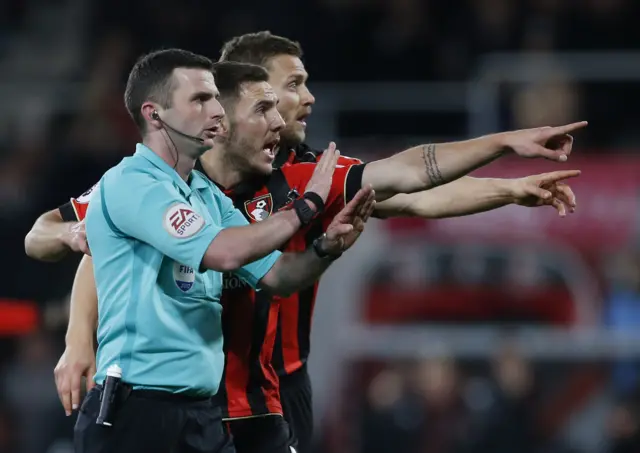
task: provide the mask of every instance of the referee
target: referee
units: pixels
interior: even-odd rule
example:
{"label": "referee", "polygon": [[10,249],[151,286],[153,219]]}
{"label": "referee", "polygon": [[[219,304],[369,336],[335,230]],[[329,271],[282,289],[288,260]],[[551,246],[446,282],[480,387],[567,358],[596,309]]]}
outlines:
{"label": "referee", "polygon": [[[223,365],[220,294],[222,289],[222,271],[233,271],[250,285],[285,294],[310,284],[330,265],[329,257],[343,252],[343,239],[360,220],[356,215],[343,215],[344,222],[328,229],[312,252],[284,255],[273,251],[295,233],[310,210],[320,211],[328,193],[337,154],[318,165],[318,177],[312,190],[290,209],[251,227],[223,193],[199,173],[192,171],[196,158],[212,146],[225,112],[218,101],[211,60],[182,50],[171,49],[148,54],[139,60],[130,73],[125,96],[127,107],[144,136],[135,153],[107,172],[99,183],[86,216],[87,239],[92,252],[98,299],[98,341],[96,382],[100,384],[90,391],[80,408],[74,439],[77,452],[159,453],[186,452],[233,452],[233,446],[222,425],[220,408],[213,405],[211,397],[218,391]],[[372,210],[374,193],[364,188],[348,208],[367,217]]]}

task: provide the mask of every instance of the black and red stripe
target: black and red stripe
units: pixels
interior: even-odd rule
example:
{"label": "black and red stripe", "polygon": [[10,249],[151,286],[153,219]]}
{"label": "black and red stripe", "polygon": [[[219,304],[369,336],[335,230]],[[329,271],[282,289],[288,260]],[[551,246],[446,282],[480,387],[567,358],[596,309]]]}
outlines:
{"label": "black and red stripe", "polygon": [[[288,297],[279,297],[281,307],[278,319],[278,326],[273,357],[273,364],[278,376],[285,376],[298,370],[306,363],[310,352],[310,339],[312,318],[318,286],[318,282]],[[303,236],[296,235],[287,246],[287,251],[296,251],[301,252],[310,247],[314,239],[320,236],[323,232],[323,225],[319,221],[310,227]]]}
{"label": "black and red stripe", "polygon": [[[279,400],[279,391],[277,375],[270,363],[274,343],[279,305],[272,302],[267,293],[255,292],[248,286],[223,292],[223,327],[225,358],[226,363],[219,395],[223,402],[223,418],[232,418],[247,417],[272,413],[283,413]],[[228,279],[238,279],[233,276],[224,276]]]}
{"label": "black and red stripe", "polygon": [[[225,282],[234,281],[233,285],[226,285],[222,295],[223,312],[222,316],[225,357],[226,362],[222,383],[218,397],[222,402],[224,418],[228,419],[258,416],[273,413],[282,414],[279,390],[279,381],[272,362],[280,306],[279,301],[265,292],[255,292],[247,285],[241,283],[237,276],[225,275]],[[249,222],[255,222],[248,215],[244,207],[244,203],[271,192],[275,211],[286,203],[289,190],[286,179],[281,172],[274,172],[267,186],[257,191],[253,188],[249,187],[234,193],[226,192],[233,200],[234,204],[245,216]]]}
{"label": "black and red stripe", "polygon": [[[222,317],[226,362],[223,380],[219,395],[222,400],[226,419],[241,418],[282,412],[279,390],[279,376],[288,375],[302,368],[310,354],[310,341],[311,323],[318,286],[317,283],[289,297],[284,298],[253,291],[249,286],[236,284],[226,285],[222,295],[223,311]],[[308,166],[294,168],[285,163],[285,168],[273,172],[263,188],[248,184],[236,189],[235,193],[226,192],[233,200],[235,205],[250,222],[255,222],[244,208],[245,203],[267,194],[271,194],[274,213],[289,203],[293,188],[298,194],[303,192],[311,176]],[[331,205],[334,210],[343,206],[343,199],[350,199],[361,186],[363,167],[356,165],[340,178],[334,178],[333,199],[341,201]],[[332,211],[327,211],[325,219],[299,231],[285,246],[285,252],[303,252],[309,248],[314,240],[321,235],[332,218]],[[307,150],[304,155],[307,160],[314,161],[317,155]],[[343,166],[354,164],[350,161]],[[229,279],[238,277],[224,276]]]}

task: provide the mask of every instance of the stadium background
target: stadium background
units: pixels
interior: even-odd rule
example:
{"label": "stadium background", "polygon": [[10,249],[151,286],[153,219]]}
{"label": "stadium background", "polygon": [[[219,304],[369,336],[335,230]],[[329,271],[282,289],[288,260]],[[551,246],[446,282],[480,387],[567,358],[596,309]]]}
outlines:
{"label": "stadium background", "polygon": [[[546,209],[508,208],[471,218],[431,221],[373,222],[355,249],[334,265],[324,280],[316,312],[311,369],[316,395],[318,451],[353,453],[575,452],[580,453],[634,452],[640,449],[638,386],[640,295],[639,221],[640,179],[638,104],[640,97],[640,3],[629,0],[355,0],[201,2],[50,0],[16,0],[0,2],[0,203],[2,262],[0,267],[0,452],[67,453],[74,417],[66,419],[56,397],[52,372],[63,346],[67,299],[78,256],[55,265],[34,262],[24,255],[23,238],[37,216],[91,187],[106,169],[130,153],[137,136],[122,103],[123,83],[137,54],[160,47],[179,46],[217,58],[222,41],[236,34],[265,29],[302,41],[316,101],[309,129],[310,143],[319,147],[336,138],[342,153],[372,160],[420,142],[451,140],[507,129],[590,120],[588,130],[579,133],[569,167],[584,170],[574,183],[579,211],[563,221]],[[506,159],[478,173],[511,178],[560,167],[549,163]]]}

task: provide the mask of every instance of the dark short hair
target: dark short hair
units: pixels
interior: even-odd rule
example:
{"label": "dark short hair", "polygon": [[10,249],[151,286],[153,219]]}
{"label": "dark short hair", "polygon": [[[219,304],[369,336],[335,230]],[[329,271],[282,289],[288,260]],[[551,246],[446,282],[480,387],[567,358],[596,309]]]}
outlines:
{"label": "dark short hair", "polygon": [[274,35],[268,31],[255,32],[235,37],[225,43],[222,47],[220,61],[232,61],[255,64],[262,66],[266,66],[270,59],[282,55],[289,55],[302,58],[303,52],[299,43],[278,35]]}
{"label": "dark short hair", "polygon": [[144,133],[147,125],[141,112],[142,105],[148,101],[156,102],[164,108],[169,108],[171,104],[171,96],[173,89],[172,76],[175,69],[180,68],[212,70],[213,62],[209,58],[181,49],[165,49],[146,54],[140,57],[133,67],[129,75],[124,96],[125,104],[127,109],[140,131]]}
{"label": "dark short hair", "polygon": [[213,69],[216,85],[220,93],[221,101],[238,98],[243,83],[263,82],[267,82],[269,77],[268,73],[263,67],[253,64],[233,62],[218,62],[213,65]]}

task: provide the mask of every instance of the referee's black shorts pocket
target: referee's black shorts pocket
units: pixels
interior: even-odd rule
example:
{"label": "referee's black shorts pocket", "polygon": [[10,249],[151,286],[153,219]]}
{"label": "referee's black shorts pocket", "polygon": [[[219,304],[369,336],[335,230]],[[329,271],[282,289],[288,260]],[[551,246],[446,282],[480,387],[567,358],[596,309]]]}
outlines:
{"label": "referee's black shorts pocket", "polygon": [[108,428],[95,424],[100,408],[100,390],[93,388],[86,396],[80,408],[74,429],[74,444],[76,453],[95,453],[103,451],[107,440]]}
{"label": "referee's black shorts pocket", "polygon": [[101,391],[95,387],[89,391],[85,397],[80,407],[79,412],[95,417],[98,415],[100,406],[100,399]]}

